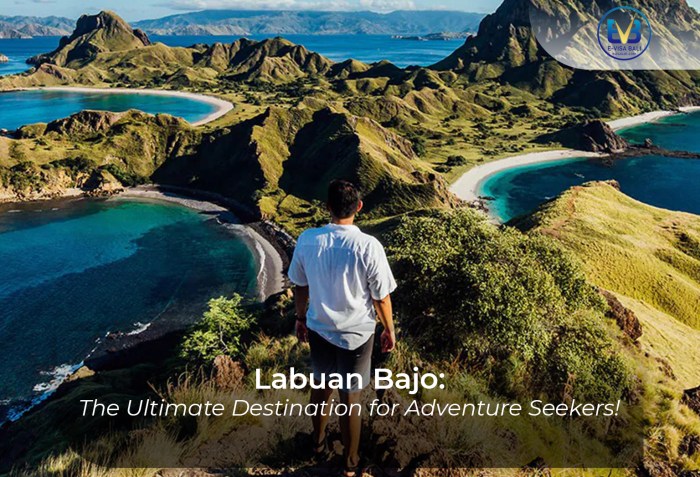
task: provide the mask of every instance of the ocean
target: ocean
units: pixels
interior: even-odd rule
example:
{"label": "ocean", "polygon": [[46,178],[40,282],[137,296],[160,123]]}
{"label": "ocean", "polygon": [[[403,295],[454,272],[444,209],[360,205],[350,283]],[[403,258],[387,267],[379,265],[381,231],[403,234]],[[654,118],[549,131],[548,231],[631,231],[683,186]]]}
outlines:
{"label": "ocean", "polygon": [[118,112],[136,109],[152,114],[165,113],[184,118],[190,122],[200,121],[217,110],[215,105],[186,97],[149,94],[85,92],[31,90],[0,93],[0,128],[13,130],[23,125],[50,121],[66,117],[83,110],[91,109]]}
{"label": "ocean", "polygon": [[3,358],[0,368],[0,423],[56,387],[62,378],[76,367],[109,332],[138,332],[155,319],[191,321],[200,316],[208,299],[237,292],[255,298],[257,291],[255,258],[245,241],[211,218],[175,204],[121,199],[77,199],[33,203],[0,205],[0,350]]}
{"label": "ocean", "polygon": [[[622,192],[636,199],[651,205],[667,209],[700,214],[700,190],[695,183],[700,174],[700,160],[649,155],[643,157],[624,159],[608,164],[598,159],[572,159],[512,168],[493,175],[481,184],[479,195],[496,198],[489,205],[491,212],[503,222],[530,213],[543,203],[556,197],[568,188],[591,181],[614,180],[619,181]],[[634,143],[642,143],[647,137],[658,145],[673,150],[700,152],[700,112],[664,118],[656,122],[619,131],[621,135]]]}

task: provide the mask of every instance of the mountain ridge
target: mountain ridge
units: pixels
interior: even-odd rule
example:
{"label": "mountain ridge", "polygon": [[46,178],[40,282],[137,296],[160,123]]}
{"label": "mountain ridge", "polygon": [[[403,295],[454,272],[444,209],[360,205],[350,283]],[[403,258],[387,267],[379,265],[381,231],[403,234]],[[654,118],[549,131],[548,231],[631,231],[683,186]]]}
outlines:
{"label": "mountain ridge", "polygon": [[337,11],[251,10],[205,10],[203,11],[172,15],[161,18],[134,22],[134,26],[142,29],[150,34],[165,35],[240,35],[263,34],[369,34],[385,35],[406,34],[426,34],[439,31],[462,32],[475,30],[484,15],[470,12],[434,10],[423,11],[399,10],[389,13],[377,13],[365,11]]}
{"label": "mountain ridge", "polygon": [[[469,38],[451,55],[430,67],[440,71],[454,71],[474,81],[496,80],[526,90],[548,99],[572,106],[595,107],[605,114],[614,114],[637,109],[672,108],[700,103],[700,94],[695,86],[700,80],[700,71],[601,71],[577,70],[559,63],[543,49],[531,27],[529,0],[505,0],[494,13],[486,16],[480,25],[477,35]],[[700,24],[700,15],[682,0],[672,9],[668,0],[642,0],[648,10],[658,10],[658,20],[679,21],[677,16],[679,12],[690,32],[696,28],[692,25]],[[575,21],[575,8],[563,2],[553,1],[541,1],[536,4],[552,19],[550,23],[559,25],[564,32]],[[605,0],[598,6],[603,11],[615,5],[611,0]],[[685,35],[683,28],[679,26],[677,35]],[[673,41],[678,39],[670,31]]]}
{"label": "mountain ridge", "polygon": [[46,17],[28,16],[4,16],[0,15],[0,39],[17,39],[30,38],[38,36],[60,36],[70,34],[73,28],[74,20],[65,17],[51,16]]}
{"label": "mountain ridge", "polygon": [[[474,32],[485,14],[459,11],[439,10],[399,10],[388,13],[377,13],[366,11],[325,11],[311,10],[305,11],[283,10],[203,10],[198,12],[180,13],[159,18],[139,20],[130,23],[133,28],[140,28],[150,35],[237,36],[260,34],[276,35],[287,34],[328,34],[423,35],[438,32]],[[70,35],[76,19],[56,16],[0,16],[0,38],[25,38]]]}

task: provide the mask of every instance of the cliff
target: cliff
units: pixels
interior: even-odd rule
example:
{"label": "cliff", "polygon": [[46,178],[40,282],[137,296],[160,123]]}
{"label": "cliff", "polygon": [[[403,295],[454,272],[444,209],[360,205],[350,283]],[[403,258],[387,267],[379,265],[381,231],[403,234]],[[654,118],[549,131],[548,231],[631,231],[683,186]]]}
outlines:
{"label": "cliff", "polygon": [[[674,107],[693,104],[700,101],[700,95],[694,86],[700,75],[697,71],[621,71],[609,72],[574,70],[559,63],[548,55],[539,44],[530,24],[530,0],[505,0],[497,10],[482,21],[476,36],[468,38],[464,44],[447,58],[433,65],[434,69],[459,72],[474,80],[495,80],[507,83],[560,103],[597,109],[606,114],[618,114],[632,110],[644,110],[650,107]],[[685,55],[681,45],[688,40],[697,41],[700,15],[683,0],[672,2],[668,0],[644,0],[639,3],[641,8],[648,13],[655,31],[662,31],[677,48],[672,54]],[[598,22],[587,11],[604,12],[618,4],[607,0],[593,4],[587,1],[564,2],[559,0],[539,0],[533,3],[538,15],[546,19],[546,25],[558,25],[559,29],[547,32],[550,37],[569,35],[585,23]]]}

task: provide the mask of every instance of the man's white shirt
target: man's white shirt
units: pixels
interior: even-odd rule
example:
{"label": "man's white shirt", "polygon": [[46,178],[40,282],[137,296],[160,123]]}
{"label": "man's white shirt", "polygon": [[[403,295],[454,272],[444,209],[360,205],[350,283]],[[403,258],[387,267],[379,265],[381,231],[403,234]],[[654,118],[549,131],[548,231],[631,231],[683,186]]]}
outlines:
{"label": "man's white shirt", "polygon": [[375,331],[376,315],[372,300],[382,300],[397,288],[383,247],[377,239],[360,231],[357,226],[329,224],[324,227],[306,230],[298,239],[288,276],[295,285],[309,287],[309,307],[307,313],[307,327],[335,345],[352,351],[365,343]]}

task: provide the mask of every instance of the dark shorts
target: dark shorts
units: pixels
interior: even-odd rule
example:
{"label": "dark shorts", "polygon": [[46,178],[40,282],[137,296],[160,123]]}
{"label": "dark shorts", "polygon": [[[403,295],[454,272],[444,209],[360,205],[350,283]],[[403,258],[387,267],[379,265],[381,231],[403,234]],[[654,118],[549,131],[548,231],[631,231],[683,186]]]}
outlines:
{"label": "dark shorts", "polygon": [[[343,349],[329,342],[314,331],[309,330],[308,335],[314,379],[317,383],[325,373],[327,382],[331,373],[337,373],[342,376],[345,385],[341,391],[352,392],[360,391],[369,384],[371,376],[371,362],[374,340],[373,334],[366,343],[354,350]],[[357,379],[350,379],[348,384],[346,377],[351,373],[356,373],[362,376],[362,383]]]}

